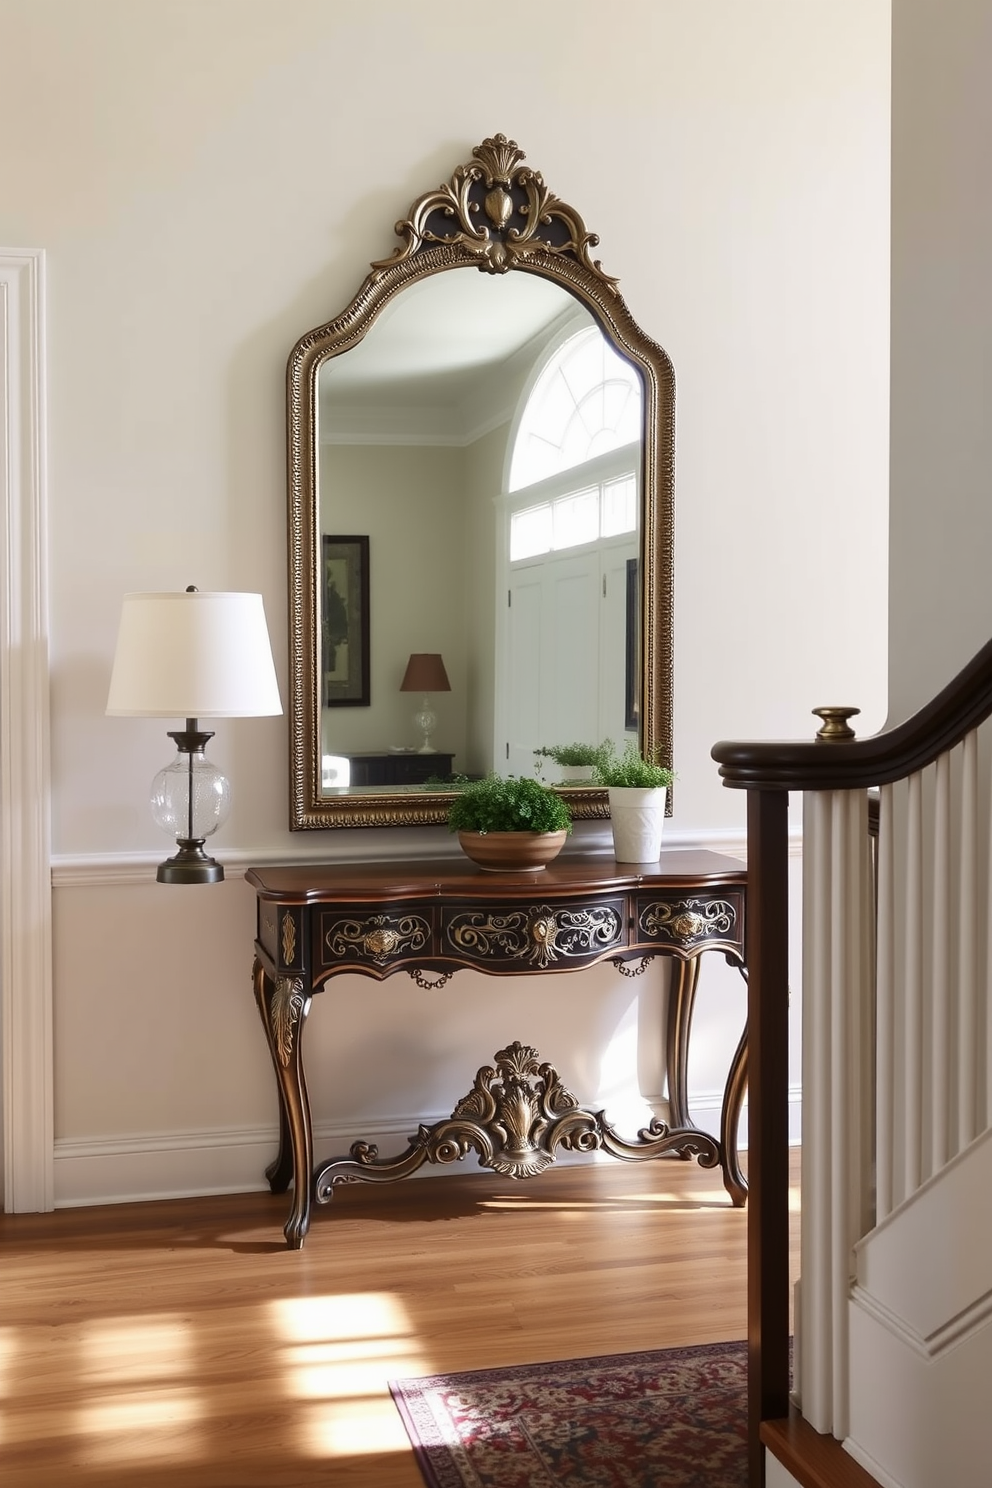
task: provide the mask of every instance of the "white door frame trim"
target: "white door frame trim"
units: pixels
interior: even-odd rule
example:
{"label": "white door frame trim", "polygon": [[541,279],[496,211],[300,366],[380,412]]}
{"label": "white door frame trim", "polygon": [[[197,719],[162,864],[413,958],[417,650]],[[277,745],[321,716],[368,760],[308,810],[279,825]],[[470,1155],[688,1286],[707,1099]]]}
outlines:
{"label": "white door frame trim", "polygon": [[49,711],[49,627],[47,585],[44,251],[0,249],[0,585],[3,597],[0,603],[0,1001],[2,1008],[4,1203],[6,1212],[39,1212],[54,1208],[54,1160]]}

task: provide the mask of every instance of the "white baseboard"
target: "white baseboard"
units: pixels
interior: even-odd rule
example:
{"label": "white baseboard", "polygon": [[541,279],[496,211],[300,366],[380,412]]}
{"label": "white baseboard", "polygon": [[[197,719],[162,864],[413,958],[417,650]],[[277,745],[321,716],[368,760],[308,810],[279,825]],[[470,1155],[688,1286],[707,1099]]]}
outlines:
{"label": "white baseboard", "polygon": [[843,1443],[845,1449],[852,1458],[856,1462],[878,1482],[880,1488],[903,1488],[902,1484],[887,1471],[882,1464],[861,1448],[859,1444],[848,1438]]}
{"label": "white baseboard", "polygon": [[55,1208],[180,1198],[265,1190],[264,1168],[274,1157],[277,1145],[277,1127],[270,1128],[178,1133],[81,1140],[57,1140],[55,1144]]}
{"label": "white baseboard", "polygon": [[[55,1145],[55,1204],[57,1208],[118,1203],[141,1202],[268,1190],[264,1172],[277,1153],[278,1133],[275,1123],[270,1126],[108,1138],[57,1141]],[[376,1129],[358,1131],[341,1123],[314,1123],[314,1145],[317,1162],[333,1156],[347,1156],[353,1142],[359,1139],[377,1144],[383,1157],[400,1153],[422,1120],[429,1124],[451,1113],[376,1121]],[[472,1170],[475,1163],[471,1156],[455,1167],[461,1172]],[[444,1167],[426,1167],[425,1174],[444,1173]]]}
{"label": "white baseboard", "polygon": [[[159,1200],[267,1190],[264,1170],[277,1154],[278,1128],[274,1123],[268,1126],[141,1135],[128,1137],[57,1141],[55,1145],[56,1208]],[[346,1155],[359,1134],[339,1124],[314,1124],[314,1146],[319,1160],[335,1154]],[[362,1140],[376,1141],[385,1155],[402,1149],[421,1118],[413,1117],[387,1123],[379,1122],[375,1134],[361,1133]]]}
{"label": "white baseboard", "polygon": [[[693,1095],[690,1100],[690,1110],[693,1121],[703,1129],[719,1136],[722,1101],[721,1091],[699,1096]],[[788,1095],[789,1117],[789,1146],[801,1146],[802,1126],[802,1087],[796,1084],[789,1087]],[[739,1132],[739,1145],[741,1150],[746,1150],[748,1143],[748,1103],[745,1095]]]}
{"label": "white baseboard", "polygon": [[[195,1197],[267,1190],[264,1169],[277,1153],[277,1129],[275,1123],[268,1126],[140,1135],[117,1138],[63,1139],[55,1142],[55,1204],[57,1208]],[[443,1120],[450,1112],[376,1120],[376,1131],[358,1131],[341,1123],[315,1123],[314,1144],[318,1160],[348,1153],[354,1140],[375,1141],[384,1157],[399,1154],[420,1124]],[[691,1102],[693,1120],[704,1130],[719,1134],[720,1093],[704,1094]],[[450,1167],[426,1164],[419,1176],[437,1176],[453,1170],[463,1174],[476,1170],[475,1157],[471,1155]],[[790,1142],[797,1146],[801,1129],[800,1090],[790,1090]],[[604,1154],[562,1153],[556,1160],[560,1167],[609,1160]],[[741,1148],[747,1148],[746,1104],[741,1125]]]}

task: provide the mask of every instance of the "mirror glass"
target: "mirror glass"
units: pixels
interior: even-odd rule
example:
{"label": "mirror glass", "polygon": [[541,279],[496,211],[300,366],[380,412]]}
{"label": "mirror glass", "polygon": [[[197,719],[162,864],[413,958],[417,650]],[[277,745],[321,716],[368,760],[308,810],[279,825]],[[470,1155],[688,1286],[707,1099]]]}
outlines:
{"label": "mirror glass", "polygon": [[[293,827],[442,821],[451,776],[539,772],[551,783],[564,782],[560,767],[533,754],[540,746],[636,737],[644,749],[671,760],[671,518],[673,382],[667,357],[633,324],[614,285],[583,251],[590,238],[570,208],[566,245],[497,267],[442,220],[441,190],[413,204],[405,247],[374,269],[345,314],[298,342],[289,367],[292,789]],[[526,219],[537,174],[511,171],[507,149],[493,171],[486,142],[454,177],[463,224],[478,228],[466,191],[485,190],[485,245],[512,244],[513,210]],[[605,792],[564,783],[574,816],[606,815]],[[491,214],[493,177],[509,202]]]}

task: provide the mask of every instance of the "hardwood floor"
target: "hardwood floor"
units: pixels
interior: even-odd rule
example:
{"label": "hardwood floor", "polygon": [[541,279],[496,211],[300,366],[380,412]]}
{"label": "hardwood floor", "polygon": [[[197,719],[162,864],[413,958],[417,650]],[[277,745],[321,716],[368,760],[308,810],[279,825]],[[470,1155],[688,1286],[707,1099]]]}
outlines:
{"label": "hardwood floor", "polygon": [[[518,1185],[474,1170],[382,1187],[350,1185],[318,1212],[304,1250],[290,1253],[281,1239],[287,1199],[263,1194],[60,1211],[48,1216],[0,1216],[0,1470],[6,1488],[328,1488],[424,1488],[387,1385],[389,1378],[732,1338],[745,1335],[745,1211],[731,1209],[718,1176],[678,1160],[561,1168]],[[798,1246],[798,1185],[793,1191],[794,1251]]]}

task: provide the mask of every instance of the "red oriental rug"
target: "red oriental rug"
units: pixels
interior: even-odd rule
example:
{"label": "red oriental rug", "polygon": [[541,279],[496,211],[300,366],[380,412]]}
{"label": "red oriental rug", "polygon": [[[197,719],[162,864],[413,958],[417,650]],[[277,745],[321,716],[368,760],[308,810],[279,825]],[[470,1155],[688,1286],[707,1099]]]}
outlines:
{"label": "red oriental rug", "polygon": [[651,1488],[747,1488],[746,1399],[746,1343],[734,1342],[469,1372],[393,1382],[389,1385],[429,1488]]}

